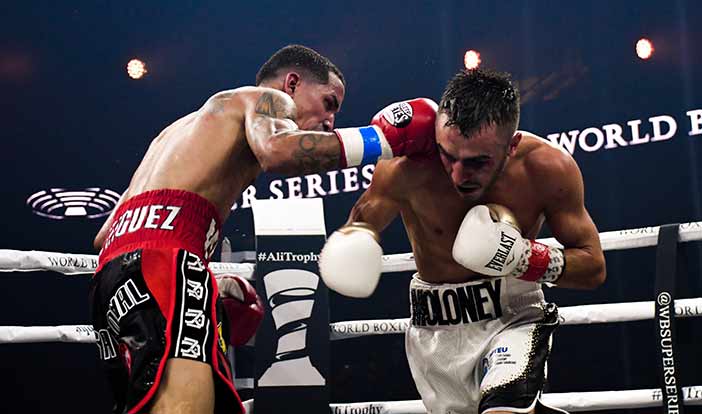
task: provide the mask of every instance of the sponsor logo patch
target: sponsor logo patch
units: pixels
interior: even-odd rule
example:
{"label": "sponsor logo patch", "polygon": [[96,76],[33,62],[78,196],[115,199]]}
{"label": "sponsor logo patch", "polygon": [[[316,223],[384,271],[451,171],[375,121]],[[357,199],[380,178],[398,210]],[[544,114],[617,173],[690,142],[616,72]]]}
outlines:
{"label": "sponsor logo patch", "polygon": [[390,106],[383,110],[382,115],[389,123],[398,128],[402,128],[407,126],[410,122],[412,118],[413,114],[412,107],[406,102],[400,102]]}

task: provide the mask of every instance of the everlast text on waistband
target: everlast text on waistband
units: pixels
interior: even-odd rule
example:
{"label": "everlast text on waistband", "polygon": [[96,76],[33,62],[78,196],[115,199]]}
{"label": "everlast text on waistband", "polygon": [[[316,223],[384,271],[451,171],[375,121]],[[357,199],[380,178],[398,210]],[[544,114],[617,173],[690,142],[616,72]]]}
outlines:
{"label": "everlast text on waistband", "polygon": [[477,284],[447,288],[443,287],[431,289],[411,288],[412,324],[416,326],[455,325],[471,323],[498,318],[502,316],[502,310],[500,300],[500,295],[502,279],[494,279]]}

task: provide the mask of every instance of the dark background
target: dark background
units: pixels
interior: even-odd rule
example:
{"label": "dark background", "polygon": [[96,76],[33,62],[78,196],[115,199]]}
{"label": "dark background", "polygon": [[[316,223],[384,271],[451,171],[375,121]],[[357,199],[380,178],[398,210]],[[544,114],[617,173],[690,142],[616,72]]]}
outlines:
{"label": "dark background", "polygon": [[[50,188],[82,189],[95,186],[122,192],[151,139],[170,121],[198,108],[214,91],[252,84],[258,67],[276,50],[289,43],[303,43],[330,57],[344,72],[348,82],[347,95],[337,126],[365,125],[371,115],[391,101],[424,95],[438,100],[447,79],[461,67],[464,50],[479,49],[484,66],[511,72],[523,91],[522,128],[543,136],[615,123],[623,126],[628,141],[627,121],[642,119],[642,133],[652,132],[648,117],[668,114],[678,122],[677,135],[666,141],[588,152],[577,148],[574,154],[586,181],[586,204],[600,231],[702,220],[700,191],[702,135],[691,136],[687,111],[702,108],[700,76],[702,2],[692,1],[638,1],[634,2],[476,1],[237,2],[205,3],[182,1],[142,4],[138,2],[4,2],[0,7],[0,171],[3,177],[1,248],[91,253],[91,240],[102,221],[83,218],[53,220],[34,215],[25,200],[33,193]],[[0,345],[2,413],[109,412],[110,400],[93,345],[66,344]],[[550,364],[550,392],[655,388],[656,362],[652,320],[635,323],[563,327],[558,331]],[[401,336],[359,338],[332,344],[333,402],[418,399],[406,362]],[[50,325],[87,323],[87,277],[67,277],[50,273],[8,273],[0,290],[0,325]],[[547,290],[547,297],[562,306],[653,299],[655,248],[607,253],[609,280],[596,291]],[[331,296],[331,321],[407,317],[407,273],[384,276],[375,295],[363,301]],[[699,320],[678,320],[683,385],[702,385]],[[686,265],[677,284],[679,297],[702,296],[699,242],[682,247]],[[251,210],[238,208],[224,228],[235,250],[253,250]],[[360,191],[325,197],[327,230],[340,226]],[[384,234],[385,253],[406,253],[410,247],[398,221]],[[134,56],[146,61],[150,73],[138,82],[127,77],[125,65]],[[653,58],[644,62],[634,55],[634,42],[645,35],[657,46]],[[265,198],[270,177],[262,177],[256,185]]]}

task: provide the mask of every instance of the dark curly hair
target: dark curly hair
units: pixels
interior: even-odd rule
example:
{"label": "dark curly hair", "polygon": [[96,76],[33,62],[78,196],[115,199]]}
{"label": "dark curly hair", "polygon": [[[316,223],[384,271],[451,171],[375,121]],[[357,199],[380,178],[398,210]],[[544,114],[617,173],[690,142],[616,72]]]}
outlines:
{"label": "dark curly hair", "polygon": [[338,76],[345,87],[345,80],[343,75],[339,68],[328,59],[309,47],[298,45],[288,45],[275,52],[261,67],[256,76],[256,85],[260,85],[264,81],[275,77],[281,69],[293,69],[303,70],[310,74],[318,81],[322,84],[327,84],[329,80],[329,71]]}
{"label": "dark curly hair", "polygon": [[515,131],[519,122],[520,111],[519,94],[512,84],[509,74],[480,69],[464,70],[456,74],[448,83],[442,96],[439,106],[439,111],[445,113],[449,119],[444,126],[456,126],[465,137],[469,137],[483,128],[493,124],[499,127],[509,128],[510,135]]}

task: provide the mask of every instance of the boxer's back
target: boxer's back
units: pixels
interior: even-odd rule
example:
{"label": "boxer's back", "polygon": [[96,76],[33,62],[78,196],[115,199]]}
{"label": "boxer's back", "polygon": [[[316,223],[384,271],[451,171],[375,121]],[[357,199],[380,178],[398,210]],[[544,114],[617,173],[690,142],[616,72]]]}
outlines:
{"label": "boxer's back", "polygon": [[246,140],[244,122],[246,106],[251,104],[252,95],[257,95],[256,88],[242,88],[236,90],[221,92],[210,98],[202,108],[177,120],[162,131],[151,143],[141,163],[132,177],[125,199],[150,190],[163,189],[177,189],[189,191],[200,195],[214,204],[223,220],[228,216],[230,207],[240,195],[243,190],[253,181],[260,171],[260,167]]}

